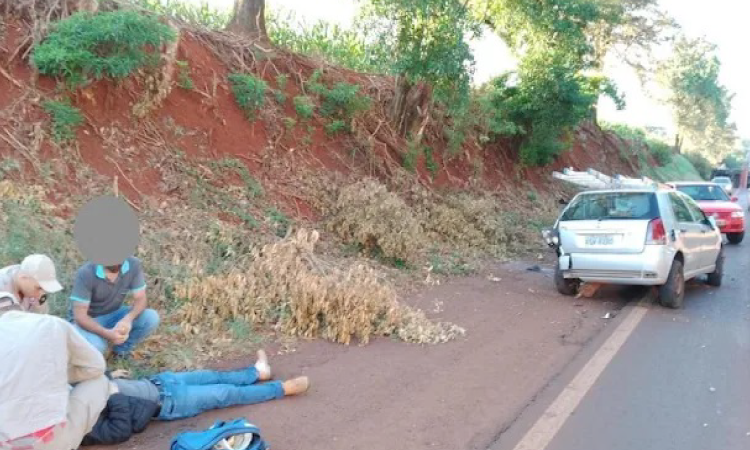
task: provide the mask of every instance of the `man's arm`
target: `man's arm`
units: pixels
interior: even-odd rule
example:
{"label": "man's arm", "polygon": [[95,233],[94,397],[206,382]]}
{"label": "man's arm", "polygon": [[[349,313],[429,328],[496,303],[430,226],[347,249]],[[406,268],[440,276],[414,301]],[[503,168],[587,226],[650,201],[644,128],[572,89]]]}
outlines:
{"label": "man's arm", "polygon": [[131,270],[135,270],[136,274],[130,287],[130,292],[133,296],[133,305],[129,313],[121,321],[121,323],[126,322],[128,326],[128,332],[133,322],[147,307],[148,303],[146,292],[146,287],[145,276],[141,262],[138,261],[132,265]]}
{"label": "man's arm", "polygon": [[88,314],[89,304],[81,302],[76,302],[73,307],[73,312],[75,323],[85,330],[95,334],[117,345],[121,344],[126,341],[120,335],[113,330],[104,327],[97,322]]}
{"label": "man's arm", "polygon": [[68,358],[68,380],[69,384],[73,384],[103,376],[106,369],[106,362],[102,354],[92,345],[70,324],[63,321],[66,331],[67,336]]}
{"label": "man's arm", "polygon": [[71,293],[70,300],[73,304],[73,314],[75,323],[83,329],[99,336],[107,340],[116,344],[121,344],[119,335],[113,331],[102,326],[97,322],[88,314],[93,288],[93,283],[92,274],[84,270],[79,270],[76,275]]}

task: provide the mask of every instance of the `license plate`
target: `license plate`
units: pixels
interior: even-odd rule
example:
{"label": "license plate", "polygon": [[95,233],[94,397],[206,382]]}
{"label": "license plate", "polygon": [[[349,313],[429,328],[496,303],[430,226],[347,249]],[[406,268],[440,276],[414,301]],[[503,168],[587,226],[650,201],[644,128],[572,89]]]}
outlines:
{"label": "license plate", "polygon": [[716,220],[717,226],[722,227],[726,226],[727,222],[728,221],[722,220]]}
{"label": "license plate", "polygon": [[586,236],[585,241],[587,246],[610,246],[614,244],[614,235],[593,235],[591,236]]}

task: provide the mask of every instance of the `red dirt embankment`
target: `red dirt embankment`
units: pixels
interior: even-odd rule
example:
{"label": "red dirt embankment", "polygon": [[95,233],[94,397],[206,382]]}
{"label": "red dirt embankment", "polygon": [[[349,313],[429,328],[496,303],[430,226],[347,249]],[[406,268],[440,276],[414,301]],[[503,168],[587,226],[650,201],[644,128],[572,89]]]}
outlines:
{"label": "red dirt embankment", "polygon": [[[195,86],[189,90],[175,84],[166,99],[143,119],[134,117],[133,107],[144,98],[144,83],[128,79],[118,85],[104,80],[72,94],[72,101],[84,114],[87,123],[77,130],[77,143],[73,149],[56,147],[48,138],[39,139],[39,131],[48,129],[49,119],[40,106],[43,102],[60,96],[55,81],[45,77],[35,78],[27,60],[23,60],[26,25],[19,19],[6,20],[0,44],[0,60],[7,63],[6,76],[0,76],[0,157],[20,159],[26,166],[25,177],[53,177],[60,197],[82,189],[81,167],[91,168],[87,181],[100,183],[118,176],[120,189],[137,205],[147,201],[148,197],[169,197],[172,187],[168,181],[169,156],[177,152],[191,159],[217,159],[229,157],[241,161],[279,203],[287,206],[292,215],[311,215],[310,209],[290,187],[279,186],[279,179],[294,179],[299,167],[356,176],[369,175],[388,177],[405,152],[406,142],[388,132],[386,98],[375,102],[377,107],[361,119],[370,136],[330,135],[325,132],[325,122],[318,117],[305,122],[297,117],[291,99],[304,92],[303,82],[315,69],[315,62],[298,56],[290,62],[288,54],[284,54],[284,64],[275,64],[271,58],[258,75],[276,90],[278,67],[299,69],[298,73],[286,73],[289,81],[284,88],[285,102],[278,106],[271,97],[266,102],[274,105],[254,120],[249,120],[235,102],[226,77],[232,71],[204,41],[189,33],[183,33],[176,58],[187,63],[176,71],[175,79],[187,74]],[[438,167],[433,176],[426,168],[424,158],[417,158],[416,171],[425,184],[443,188],[462,188],[477,184],[494,190],[523,183],[545,192],[551,179],[550,172],[565,167],[594,168],[630,175],[635,174],[635,166],[621,155],[626,143],[588,122],[573,133],[571,148],[547,168],[522,168],[518,166],[518,139],[506,139],[483,148],[470,144],[465,145],[461,153],[446,162],[445,140],[440,135],[440,126],[432,123],[425,134],[425,144],[431,148]],[[378,97],[393,81],[383,77],[377,79],[336,69],[335,78],[361,82],[364,92]],[[54,170],[45,172],[42,161]]]}

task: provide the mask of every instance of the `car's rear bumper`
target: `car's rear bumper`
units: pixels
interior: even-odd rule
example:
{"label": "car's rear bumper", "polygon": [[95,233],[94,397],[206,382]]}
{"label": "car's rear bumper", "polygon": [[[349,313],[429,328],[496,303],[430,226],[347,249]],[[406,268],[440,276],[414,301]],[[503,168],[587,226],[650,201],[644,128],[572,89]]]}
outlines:
{"label": "car's rear bumper", "polygon": [[565,278],[572,278],[579,279],[585,282],[593,282],[609,284],[640,285],[661,285],[666,283],[675,253],[671,247],[656,245],[647,245],[641,253],[631,254],[577,253],[561,256],[558,262]]}

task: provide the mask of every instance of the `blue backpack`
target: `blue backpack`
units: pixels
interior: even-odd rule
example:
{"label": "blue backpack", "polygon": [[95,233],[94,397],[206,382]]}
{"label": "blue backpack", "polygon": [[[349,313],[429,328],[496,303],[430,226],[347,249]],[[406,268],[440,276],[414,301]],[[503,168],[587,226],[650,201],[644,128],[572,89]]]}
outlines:
{"label": "blue backpack", "polygon": [[252,434],[252,438],[246,446],[241,447],[245,450],[267,450],[267,446],[260,436],[260,430],[254,425],[250,423],[244,418],[239,418],[228,422],[222,421],[216,422],[210,429],[203,431],[194,431],[181,433],[174,437],[171,444],[171,450],[213,450],[215,446],[223,440],[235,436],[239,438],[241,435]]}

